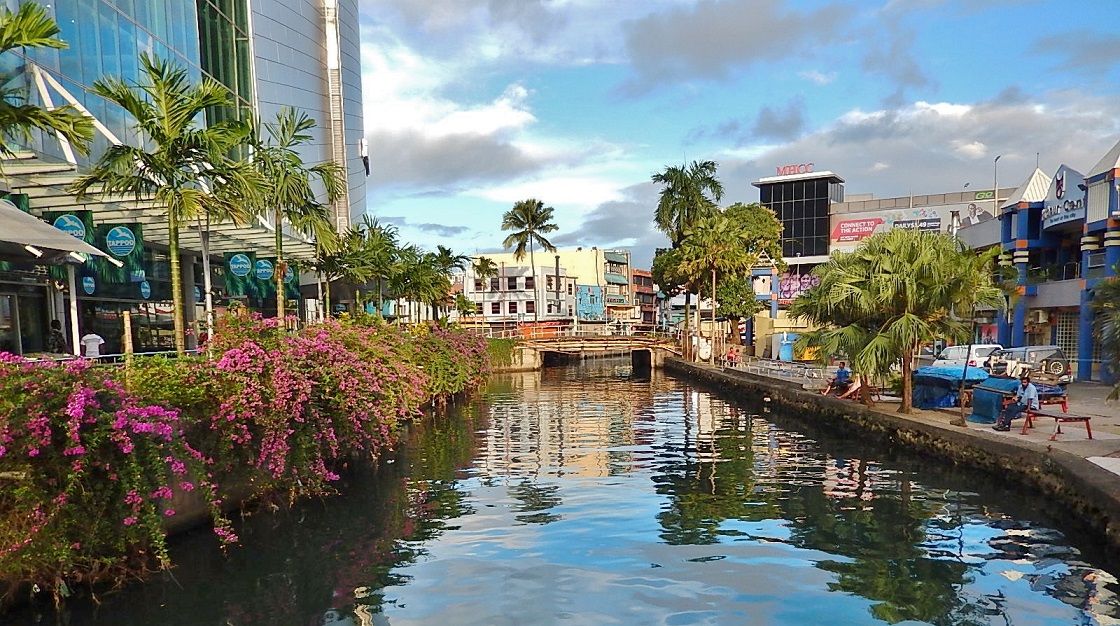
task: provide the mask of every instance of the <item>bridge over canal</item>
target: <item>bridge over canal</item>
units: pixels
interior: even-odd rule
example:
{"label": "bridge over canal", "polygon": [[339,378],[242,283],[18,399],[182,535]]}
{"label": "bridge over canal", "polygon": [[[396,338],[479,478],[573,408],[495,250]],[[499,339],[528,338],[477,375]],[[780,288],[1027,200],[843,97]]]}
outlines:
{"label": "bridge over canal", "polygon": [[539,369],[545,365],[562,363],[569,359],[599,356],[629,354],[633,365],[637,368],[660,368],[667,357],[681,355],[680,347],[672,338],[656,335],[593,335],[587,336],[570,335],[545,338],[525,338],[520,340],[515,350],[513,368],[526,370]]}

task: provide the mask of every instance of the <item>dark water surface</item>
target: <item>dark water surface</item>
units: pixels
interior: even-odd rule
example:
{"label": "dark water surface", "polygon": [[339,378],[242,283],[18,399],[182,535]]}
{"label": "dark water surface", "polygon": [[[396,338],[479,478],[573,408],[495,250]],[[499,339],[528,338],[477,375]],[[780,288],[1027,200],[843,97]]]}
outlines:
{"label": "dark water surface", "polygon": [[179,566],[169,575],[101,597],[101,605],[73,601],[63,615],[24,612],[8,622],[133,625],[405,625],[806,624],[1115,624],[1120,616],[1117,581],[1092,541],[1068,535],[1047,515],[1047,502],[987,478],[846,436],[841,438],[801,421],[770,413],[761,398],[735,403],[660,374],[639,378],[622,362],[608,360],[532,374],[500,376],[479,398],[412,430],[396,456],[375,472],[351,478],[343,496],[274,514],[257,513],[240,526],[243,545],[224,557],[203,531],[177,540],[172,553]]}

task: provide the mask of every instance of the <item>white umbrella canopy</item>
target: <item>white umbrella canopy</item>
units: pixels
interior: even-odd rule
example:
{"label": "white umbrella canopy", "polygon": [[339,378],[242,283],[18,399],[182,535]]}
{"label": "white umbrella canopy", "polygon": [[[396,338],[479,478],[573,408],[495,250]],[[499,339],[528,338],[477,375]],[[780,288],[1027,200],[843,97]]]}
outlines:
{"label": "white umbrella canopy", "polygon": [[78,263],[83,262],[70,256],[71,252],[82,253],[94,256],[107,256],[103,251],[33,216],[22,211],[6,199],[0,199],[0,260],[44,264]]}

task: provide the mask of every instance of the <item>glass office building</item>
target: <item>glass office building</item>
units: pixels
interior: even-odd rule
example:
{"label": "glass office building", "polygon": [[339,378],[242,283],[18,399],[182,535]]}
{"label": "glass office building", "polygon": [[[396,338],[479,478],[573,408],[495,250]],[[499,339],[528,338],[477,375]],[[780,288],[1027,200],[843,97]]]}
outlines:
{"label": "glass office building", "polygon": [[[71,294],[55,268],[5,265],[0,270],[0,349],[25,353],[40,351],[51,318],[63,320],[72,295],[80,302],[82,322],[106,338],[106,352],[118,352],[123,345],[120,315],[130,309],[134,319],[133,338],[138,350],[161,350],[173,346],[166,219],[158,207],[116,199],[88,198],[80,202],[66,191],[66,186],[115,141],[134,144],[139,141],[122,109],[87,92],[97,79],[112,75],[130,82],[139,79],[141,54],[153,55],[185,68],[193,82],[209,76],[228,88],[236,106],[207,112],[207,124],[227,117],[254,114],[267,122],[284,106],[293,106],[315,119],[318,125],[302,155],[307,164],[334,160],[347,170],[347,195],[333,207],[335,225],[340,229],[365,212],[365,165],[362,158],[361,76],[358,0],[53,0],[39,2],[55,19],[69,48],[16,51],[0,56],[0,74],[7,82],[4,87],[21,91],[28,102],[49,108],[70,104],[81,106],[100,123],[88,159],[79,156],[52,134],[38,134],[14,158],[3,161],[5,177],[0,182],[0,197],[56,225],[64,222],[86,233],[86,240],[105,251],[108,243],[133,242],[122,269],[92,262],[80,267],[76,294]],[[219,296],[236,297],[267,311],[270,298],[262,295],[269,278],[239,295],[228,290],[231,258],[250,258],[256,271],[274,252],[274,232],[267,218],[245,228],[228,224],[210,226],[212,281]],[[201,224],[191,224],[180,232],[185,302],[198,304],[185,312],[188,321],[200,317],[202,296]],[[312,255],[313,245],[297,237],[288,237],[284,255],[295,258]],[[0,4],[14,11],[23,0],[0,0]]]}

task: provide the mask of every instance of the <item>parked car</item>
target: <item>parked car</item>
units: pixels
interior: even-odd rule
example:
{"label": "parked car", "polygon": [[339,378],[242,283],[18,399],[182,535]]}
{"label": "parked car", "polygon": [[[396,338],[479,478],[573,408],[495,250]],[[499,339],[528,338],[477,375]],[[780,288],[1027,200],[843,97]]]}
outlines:
{"label": "parked car", "polygon": [[989,372],[994,376],[1017,377],[1027,373],[1043,382],[1053,382],[1057,384],[1064,384],[1072,382],[1072,369],[1068,358],[1062,349],[1055,345],[1035,345],[1029,346],[1001,349],[990,354],[988,362]]}
{"label": "parked car", "polygon": [[967,363],[969,367],[983,367],[989,356],[995,351],[1002,349],[1002,344],[972,344],[971,346],[965,345],[950,346],[944,349],[931,364],[936,367],[951,367],[956,366],[963,367]]}

